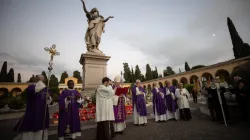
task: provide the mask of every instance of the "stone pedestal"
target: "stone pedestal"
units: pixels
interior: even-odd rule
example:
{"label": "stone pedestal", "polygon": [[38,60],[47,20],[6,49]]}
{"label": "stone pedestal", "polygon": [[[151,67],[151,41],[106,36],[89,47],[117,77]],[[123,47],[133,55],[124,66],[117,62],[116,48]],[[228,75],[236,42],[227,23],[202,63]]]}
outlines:
{"label": "stone pedestal", "polygon": [[80,61],[79,61],[82,66],[82,76],[83,80],[82,85],[82,89],[84,89],[84,94],[85,92],[88,96],[89,95],[95,90],[97,86],[101,84],[102,78],[107,76],[107,63],[110,58],[110,56],[105,56],[104,54],[88,52],[86,53],[81,55]]}

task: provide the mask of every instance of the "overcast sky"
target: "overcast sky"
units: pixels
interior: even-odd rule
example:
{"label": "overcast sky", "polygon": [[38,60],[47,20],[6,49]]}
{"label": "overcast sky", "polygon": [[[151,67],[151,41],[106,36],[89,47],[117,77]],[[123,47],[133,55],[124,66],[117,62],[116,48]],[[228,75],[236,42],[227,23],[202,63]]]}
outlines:
{"label": "overcast sky", "polygon": [[[113,78],[120,73],[123,68],[123,63],[125,62],[134,67],[137,63],[144,74],[146,64],[149,63],[153,69],[156,65],[160,74],[166,66],[172,66],[176,72],[180,67],[183,72],[185,60],[191,67],[198,64],[209,65],[234,58],[232,50],[232,45],[227,26],[226,18],[230,16],[244,42],[250,43],[250,0],[146,0],[84,0],[89,11],[96,6],[103,17],[114,16],[115,18],[108,21],[105,27],[105,32],[102,37],[100,48],[105,54],[111,56],[108,66],[108,77]],[[8,61],[8,69],[13,67],[16,75],[21,72],[23,81],[28,80],[32,74],[38,74],[47,69],[49,57],[44,48],[56,44],[61,55],[55,58],[55,64],[53,72],[60,80],[60,74],[66,70],[70,76],[75,69],[81,71],[81,65],[79,64],[80,54],[86,52],[86,48],[84,38],[87,26],[87,20],[80,0],[0,0],[0,66],[4,60]]]}

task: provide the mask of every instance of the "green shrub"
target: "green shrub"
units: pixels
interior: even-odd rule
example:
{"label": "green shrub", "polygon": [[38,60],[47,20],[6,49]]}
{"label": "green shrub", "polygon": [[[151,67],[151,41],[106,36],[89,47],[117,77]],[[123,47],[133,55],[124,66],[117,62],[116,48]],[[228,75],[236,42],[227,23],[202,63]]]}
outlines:
{"label": "green shrub", "polygon": [[27,90],[25,89],[20,95],[20,96],[22,99],[22,100],[26,101],[27,97]]}
{"label": "green shrub", "polygon": [[53,102],[58,102],[59,97],[60,96],[56,94],[52,94],[51,97]]}
{"label": "green shrub", "polygon": [[60,95],[60,89],[57,87],[50,87],[49,89],[52,94]]}
{"label": "green shrub", "polygon": [[9,103],[9,98],[2,98],[4,99],[0,99],[0,108],[4,108],[5,105]]}
{"label": "green shrub", "polygon": [[93,104],[96,104],[96,93],[93,93],[91,96],[91,100]]}
{"label": "green shrub", "polygon": [[190,94],[194,86],[193,84],[185,84],[184,87],[185,88],[187,89]]}
{"label": "green shrub", "polygon": [[18,98],[12,97],[14,98],[10,98],[9,103],[10,104],[8,104],[11,109],[23,109],[24,107],[24,100],[22,98]]}

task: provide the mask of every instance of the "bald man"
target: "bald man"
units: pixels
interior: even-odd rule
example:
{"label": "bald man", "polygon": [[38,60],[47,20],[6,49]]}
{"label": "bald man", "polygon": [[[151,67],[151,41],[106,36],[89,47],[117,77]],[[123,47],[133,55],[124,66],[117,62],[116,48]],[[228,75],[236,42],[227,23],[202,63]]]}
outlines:
{"label": "bald man", "polygon": [[[22,134],[22,140],[42,140],[42,134],[44,129],[44,138],[43,140],[48,140],[48,135],[47,130],[49,127],[49,117],[48,104],[50,104],[52,100],[52,99],[48,93],[47,95],[47,88],[45,84],[43,83],[44,79],[45,79],[43,75],[39,75],[38,77],[38,81],[36,84],[32,84],[28,86],[26,90],[27,92],[26,111],[24,115],[17,124],[13,130],[17,132]],[[45,118],[45,126],[43,125],[44,123],[44,116]],[[47,108],[45,114],[45,107]],[[46,101],[47,99],[47,103],[46,105]]]}

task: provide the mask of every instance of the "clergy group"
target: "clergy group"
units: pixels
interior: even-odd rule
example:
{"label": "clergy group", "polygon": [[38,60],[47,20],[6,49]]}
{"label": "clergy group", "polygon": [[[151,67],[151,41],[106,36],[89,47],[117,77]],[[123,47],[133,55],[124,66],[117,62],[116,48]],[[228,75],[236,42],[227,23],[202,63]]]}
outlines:
{"label": "clergy group", "polygon": [[170,84],[167,80],[164,87],[161,81],[159,84],[155,83],[153,83],[153,87],[152,91],[153,95],[153,110],[155,118],[155,121],[160,122],[164,122],[168,120],[177,120],[181,119],[184,120],[188,120],[192,119],[189,104],[190,95],[187,89],[184,88],[182,83],[178,84],[177,88],[173,87],[175,86],[170,86]]}
{"label": "clergy group", "polygon": [[[103,83],[97,87],[95,92],[96,100],[96,112],[97,132],[96,136],[98,140],[111,140],[117,134],[122,134],[126,127],[126,112],[125,105],[127,98],[128,88],[122,87],[122,80],[120,76],[116,76],[113,83],[108,77],[104,77],[101,82]],[[26,90],[27,92],[27,104],[25,113],[15,126],[14,131],[15,131],[21,134],[22,140],[48,140],[49,116],[49,111],[48,105],[52,102],[51,93],[44,83],[45,79],[43,75],[39,75],[37,83],[29,85]],[[67,83],[68,88],[62,91],[59,97],[59,102],[58,100],[59,107],[58,130],[58,139],[61,140],[68,139],[72,140],[77,138],[77,137],[81,136],[81,126],[79,114],[79,108],[83,108],[83,104],[87,99],[86,97],[82,97],[78,91],[74,89],[74,83],[71,79]],[[140,125],[145,126],[147,123],[147,111],[145,97],[146,93],[141,84],[140,80],[136,80],[136,84],[132,88],[133,119],[134,125]]]}

